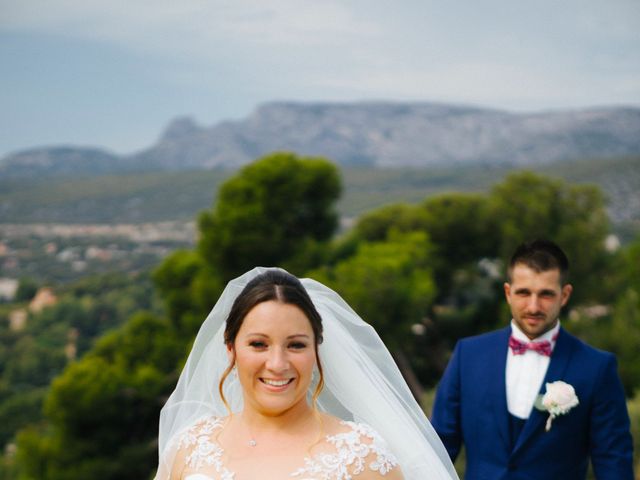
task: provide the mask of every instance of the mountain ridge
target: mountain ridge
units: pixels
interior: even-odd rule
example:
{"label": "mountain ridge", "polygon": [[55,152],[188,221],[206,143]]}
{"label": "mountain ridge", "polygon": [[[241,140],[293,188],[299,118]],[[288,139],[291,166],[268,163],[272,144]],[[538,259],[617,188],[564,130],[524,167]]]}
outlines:
{"label": "mountain ridge", "polygon": [[42,173],[47,175],[68,174],[99,174],[132,171],[153,171],[220,168],[234,169],[270,152],[281,150],[293,151],[301,155],[324,156],[345,167],[367,166],[379,168],[481,165],[529,167],[584,158],[618,157],[640,153],[640,108],[630,106],[606,107],[522,113],[473,106],[430,102],[294,102],[280,101],[260,105],[245,119],[219,122],[211,126],[200,125],[191,116],[175,117],[167,126],[154,144],[136,153],[120,156],[97,148],[43,147],[22,151],[0,160],[0,174],[18,176]]}

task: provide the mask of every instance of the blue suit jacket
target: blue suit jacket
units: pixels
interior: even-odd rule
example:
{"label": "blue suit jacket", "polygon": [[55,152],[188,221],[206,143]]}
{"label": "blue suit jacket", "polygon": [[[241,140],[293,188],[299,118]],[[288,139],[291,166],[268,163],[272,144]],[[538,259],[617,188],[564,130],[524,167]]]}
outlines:
{"label": "blue suit jacket", "polygon": [[566,414],[556,417],[549,432],[545,432],[545,424],[548,414],[534,409],[516,441],[511,441],[506,397],[505,374],[508,344],[511,328],[507,327],[497,331],[461,340],[456,347],[438,388],[433,413],[432,423],[454,461],[463,443],[465,447],[467,464],[465,479],[507,480],[585,480],[589,456],[598,480],[633,480],[632,442],[629,421],[623,389],[618,375],[615,357],[611,354],[594,349],[561,328],[540,393],[544,393],[546,382],[561,380],[573,386],[581,403]]}

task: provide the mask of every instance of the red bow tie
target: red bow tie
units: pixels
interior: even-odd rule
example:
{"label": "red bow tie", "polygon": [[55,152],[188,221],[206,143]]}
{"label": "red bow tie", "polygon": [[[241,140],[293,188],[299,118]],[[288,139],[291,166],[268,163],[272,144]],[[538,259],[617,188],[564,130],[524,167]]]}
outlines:
{"label": "red bow tie", "polygon": [[547,341],[531,342],[524,342],[517,339],[512,336],[509,339],[509,346],[512,350],[514,355],[519,355],[524,354],[527,350],[531,350],[545,356],[551,356],[552,350],[551,346],[551,342]]}

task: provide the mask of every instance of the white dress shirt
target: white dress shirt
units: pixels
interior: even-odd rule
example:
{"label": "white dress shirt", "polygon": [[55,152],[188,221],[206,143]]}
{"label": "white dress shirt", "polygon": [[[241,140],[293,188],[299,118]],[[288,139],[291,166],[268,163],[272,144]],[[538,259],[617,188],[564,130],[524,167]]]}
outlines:
{"label": "white dress shirt", "polygon": [[[549,365],[550,358],[528,349],[524,354],[515,355],[509,347],[506,365],[506,390],[508,411],[517,418],[525,419],[529,417]],[[560,321],[554,328],[541,336],[533,340],[534,342],[547,340],[551,342],[551,347],[553,351],[560,326]],[[526,342],[532,341],[524,334],[512,320],[511,324],[512,334],[516,339]]]}

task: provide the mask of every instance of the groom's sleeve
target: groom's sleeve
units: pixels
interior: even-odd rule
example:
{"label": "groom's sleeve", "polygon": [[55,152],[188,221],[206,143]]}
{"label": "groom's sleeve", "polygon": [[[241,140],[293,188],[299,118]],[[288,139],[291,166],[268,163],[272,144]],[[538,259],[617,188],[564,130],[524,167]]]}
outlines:
{"label": "groom's sleeve", "polygon": [[595,475],[598,480],[633,480],[633,444],[630,429],[630,424],[623,387],[617,372],[617,363],[614,356],[607,353],[606,361],[600,370],[598,379],[595,389],[595,395],[592,408],[590,431],[590,455]]}
{"label": "groom's sleeve", "polygon": [[459,362],[460,352],[460,342],[458,342],[448,365],[438,386],[433,409],[432,424],[447,450],[452,461],[455,461],[459,453],[462,441],[460,420],[461,416],[460,409],[461,392],[460,383],[460,366]]}

